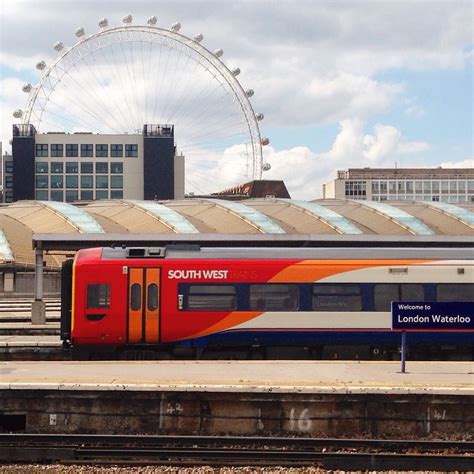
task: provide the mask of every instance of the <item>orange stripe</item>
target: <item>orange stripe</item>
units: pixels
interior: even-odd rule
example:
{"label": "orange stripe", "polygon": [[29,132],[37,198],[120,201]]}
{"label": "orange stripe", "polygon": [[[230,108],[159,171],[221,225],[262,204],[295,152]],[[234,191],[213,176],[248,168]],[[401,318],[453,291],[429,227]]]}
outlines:
{"label": "orange stripe", "polygon": [[301,283],[314,282],[329,276],[361,269],[376,267],[395,265],[410,265],[420,263],[427,263],[431,260],[377,260],[376,262],[369,260],[339,260],[335,261],[321,260],[306,260],[287,267],[275,275],[269,282],[288,282]]}
{"label": "orange stripe", "polygon": [[[146,271],[146,300],[145,317],[146,315],[145,324],[145,341],[148,343],[157,343],[159,338],[159,300],[160,278],[160,268],[148,268]],[[158,305],[156,310],[151,310],[148,308],[149,290],[149,286],[152,284],[156,284],[158,288]]]}
{"label": "orange stripe", "polygon": [[[129,268],[130,277],[129,282],[129,311],[128,322],[129,326],[128,335],[128,341],[133,343],[141,341],[142,337],[142,306],[137,310],[131,310],[131,289],[133,284],[139,284],[141,289],[140,295],[142,295],[143,273],[143,269]],[[143,304],[142,300],[142,296],[140,296],[141,305]]]}

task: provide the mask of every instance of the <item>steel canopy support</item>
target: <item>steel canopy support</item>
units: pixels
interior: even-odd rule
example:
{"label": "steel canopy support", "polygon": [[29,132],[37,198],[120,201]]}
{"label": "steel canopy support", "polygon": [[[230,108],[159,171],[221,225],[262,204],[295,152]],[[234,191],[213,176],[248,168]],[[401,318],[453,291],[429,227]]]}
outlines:
{"label": "steel canopy support", "polygon": [[35,249],[35,274],[34,297],[34,302],[32,303],[32,307],[31,320],[32,324],[46,324],[46,318],[45,303],[43,299],[43,273],[44,261],[43,250],[41,246],[40,246]]}

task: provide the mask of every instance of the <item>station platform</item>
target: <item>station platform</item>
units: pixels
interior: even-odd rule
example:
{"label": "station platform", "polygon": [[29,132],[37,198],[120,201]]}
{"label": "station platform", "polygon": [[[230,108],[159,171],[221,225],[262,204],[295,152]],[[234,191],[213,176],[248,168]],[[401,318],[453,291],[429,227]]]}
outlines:
{"label": "station platform", "polygon": [[35,433],[156,434],[280,436],[351,437],[371,436],[398,437],[414,436],[419,437],[437,436],[447,439],[457,436],[470,436],[474,431],[474,364],[470,362],[407,362],[407,373],[401,374],[399,362],[285,361],[149,361],[89,362],[54,361],[50,362],[0,362],[0,431],[16,429]]}
{"label": "station platform", "polygon": [[52,389],[71,390],[194,391],[232,392],[317,393],[418,393],[474,395],[474,362],[407,362],[407,373],[400,373],[400,362],[298,361],[125,361],[79,362],[75,361],[29,362],[0,362],[0,389],[16,389],[31,390]]}

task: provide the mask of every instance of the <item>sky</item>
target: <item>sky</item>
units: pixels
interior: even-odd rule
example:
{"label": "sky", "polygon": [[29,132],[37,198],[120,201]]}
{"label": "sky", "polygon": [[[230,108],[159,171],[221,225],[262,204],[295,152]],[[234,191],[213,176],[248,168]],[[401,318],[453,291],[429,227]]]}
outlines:
{"label": "sky", "polygon": [[[74,31],[81,25],[88,32],[98,31],[97,20],[106,16],[111,24],[120,25],[123,15],[132,14],[134,23],[145,23],[149,16],[156,15],[159,25],[168,28],[178,20],[182,25],[182,33],[191,36],[202,31],[205,45],[210,51],[223,48],[225,64],[242,70],[238,78],[244,89],[252,88],[256,93],[250,100],[255,111],[266,115],[260,126],[261,135],[269,138],[270,144],[264,148],[264,160],[272,166],[263,178],[284,180],[293,199],[314,199],[321,196],[321,184],[335,178],[336,170],[351,167],[473,167],[473,1],[262,1],[110,1],[28,1],[0,0],[0,140],[8,151],[14,109],[25,109],[28,97],[20,88],[26,83],[36,84],[39,78],[35,65],[41,58],[50,64],[57,55],[51,46],[60,39],[68,47],[75,43]],[[189,114],[188,136],[179,136],[178,145],[193,163],[195,192],[204,191],[204,178],[225,187],[242,181],[243,149],[237,123],[238,111],[210,88],[213,104],[194,97],[194,115]],[[56,113],[69,107],[84,115],[92,106],[83,95],[94,90],[94,84],[84,83],[79,87],[78,77],[82,70],[57,86]],[[158,102],[158,106],[170,110],[191,97],[184,89],[185,82],[193,85],[205,80],[205,76],[194,76],[186,61],[177,62],[169,89],[170,105]],[[112,127],[113,111],[122,106],[118,82],[112,83],[113,71],[104,63],[95,65],[103,80],[93,95],[103,102],[104,124],[108,105]],[[220,141],[228,148],[221,150],[213,149],[208,138],[198,151],[186,143],[187,138],[199,136],[199,128],[206,128],[214,134],[225,127],[236,142],[230,143],[224,135]],[[139,79],[130,90],[138,108],[151,107],[142,97],[149,86]],[[155,59],[151,70],[166,67],[169,75],[173,69]],[[82,121],[74,129],[86,127]],[[148,76],[142,64],[143,77]],[[120,115],[127,118],[126,109]]]}

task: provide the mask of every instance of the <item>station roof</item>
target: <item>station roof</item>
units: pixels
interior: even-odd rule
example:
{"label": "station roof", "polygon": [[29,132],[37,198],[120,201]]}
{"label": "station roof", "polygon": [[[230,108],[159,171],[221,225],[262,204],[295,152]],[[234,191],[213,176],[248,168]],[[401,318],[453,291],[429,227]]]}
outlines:
{"label": "station roof", "polygon": [[[173,240],[173,235],[181,242],[194,235],[193,241],[198,242],[204,235],[213,235],[215,242],[236,241],[231,236],[255,236],[248,238],[254,239],[280,235],[279,240],[304,239],[308,236],[322,240],[340,237],[357,238],[368,241],[376,241],[378,236],[397,236],[404,239],[427,238],[435,237],[442,240],[443,236],[463,236],[469,239],[474,237],[474,203],[453,204],[419,201],[393,201],[380,203],[371,201],[341,199],[306,201],[278,198],[252,199],[241,201],[231,201],[207,198],[197,198],[172,201],[102,200],[78,205],[38,201],[21,201],[0,207],[0,264],[13,260],[19,264],[34,264],[34,256],[31,243],[33,234],[65,234],[74,239],[80,235],[103,234],[104,245],[113,234],[115,240],[120,234],[167,235]],[[61,259],[60,255],[47,256],[47,265],[57,266]]]}

